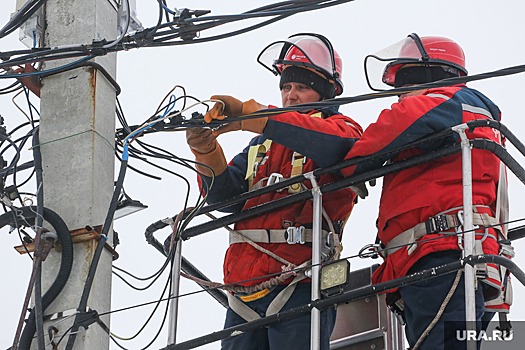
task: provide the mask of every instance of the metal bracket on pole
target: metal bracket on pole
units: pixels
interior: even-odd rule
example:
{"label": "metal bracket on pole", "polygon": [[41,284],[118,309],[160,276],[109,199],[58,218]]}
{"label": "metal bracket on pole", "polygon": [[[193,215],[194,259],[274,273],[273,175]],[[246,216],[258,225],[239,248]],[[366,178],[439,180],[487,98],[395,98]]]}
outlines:
{"label": "metal bracket on pole", "polygon": [[[313,203],[312,232],[312,247],[311,294],[311,300],[316,301],[321,298],[320,287],[321,246],[322,212],[322,193],[319,187],[313,172],[304,173],[305,178],[311,182],[312,186]],[[311,329],[310,350],[320,350],[320,310],[314,307],[311,311]]]}
{"label": "metal bracket on pole", "polygon": [[[462,160],[463,201],[463,242],[462,259],[472,255],[474,251],[475,237],[473,220],[472,178],[472,167],[471,146],[465,132],[469,128],[467,124],[462,124],[452,128],[459,136],[461,140]],[[476,319],[476,284],[475,267],[467,264],[464,269],[465,271],[465,310],[468,331],[476,331],[475,323]],[[470,350],[476,349],[477,346],[475,341],[469,341],[467,344],[467,349]]]}
{"label": "metal bracket on pole", "polygon": [[176,342],[176,335],[178,314],[179,294],[180,281],[180,277],[182,254],[181,250],[182,248],[182,240],[183,239],[179,238],[174,248],[175,250],[173,261],[171,274],[172,282],[170,293],[170,307],[169,326],[168,341],[168,345],[175,344]]}

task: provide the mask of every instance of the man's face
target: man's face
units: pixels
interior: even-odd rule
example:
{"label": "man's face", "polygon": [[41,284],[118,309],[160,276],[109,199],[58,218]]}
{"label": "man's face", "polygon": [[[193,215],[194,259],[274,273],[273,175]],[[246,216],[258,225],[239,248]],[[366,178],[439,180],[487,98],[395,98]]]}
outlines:
{"label": "man's face", "polygon": [[308,86],[300,83],[291,82],[284,84],[281,91],[282,103],[282,107],[287,107],[305,103],[317,102],[321,100],[321,95],[317,92]]}

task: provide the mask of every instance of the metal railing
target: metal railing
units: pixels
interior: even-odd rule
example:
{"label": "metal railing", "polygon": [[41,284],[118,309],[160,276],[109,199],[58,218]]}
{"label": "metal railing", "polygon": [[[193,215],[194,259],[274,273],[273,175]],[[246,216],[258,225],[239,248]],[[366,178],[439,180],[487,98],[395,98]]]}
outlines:
{"label": "metal railing", "polygon": [[[389,152],[379,152],[371,156],[357,158],[345,161],[331,167],[323,168],[240,195],[223,202],[206,206],[200,209],[197,215],[205,214],[215,210],[219,210],[244,202],[248,199],[286,187],[292,184],[309,180],[312,184],[312,188],[283,198],[188,228],[181,235],[181,239],[185,240],[227,225],[263,214],[269,213],[302,201],[313,199],[314,203],[313,223],[314,235],[312,254],[313,266],[318,267],[311,273],[318,275],[321,258],[320,251],[315,245],[320,243],[321,194],[335,191],[434,160],[462,152],[463,193],[464,207],[472,207],[472,192],[470,155],[471,149],[485,150],[494,154],[511,170],[520,181],[525,184],[525,170],[507,151],[502,145],[487,139],[467,139],[465,132],[474,128],[485,127],[496,129],[525,157],[525,145],[500,122],[489,120],[475,120],[437,133]],[[170,332],[170,343],[165,349],[189,349],[228,337],[239,332],[244,332],[299,317],[307,313],[312,314],[312,349],[317,349],[319,329],[318,312],[335,304],[343,303],[378,294],[388,290],[465,268],[467,308],[466,321],[475,320],[475,309],[473,292],[475,284],[474,265],[491,262],[504,266],[525,286],[525,274],[510,260],[501,256],[487,255],[473,255],[474,235],[471,213],[464,218],[464,247],[463,258],[459,261],[389,281],[348,291],[342,294],[320,299],[318,279],[312,278],[312,300],[309,304],[216,332],[175,345],[175,339],[178,298],[173,298]],[[339,181],[318,186],[315,180],[318,175],[336,172],[344,168],[366,161],[392,155],[401,151],[438,139],[455,134],[459,134],[461,142],[399,162],[384,165],[377,169],[343,179]],[[525,237],[525,226],[509,230],[508,235],[509,241]],[[174,297],[178,294],[177,286],[180,276],[180,267],[173,269],[173,281],[176,287],[172,291]],[[180,239],[175,257],[175,265],[179,266],[182,260]]]}

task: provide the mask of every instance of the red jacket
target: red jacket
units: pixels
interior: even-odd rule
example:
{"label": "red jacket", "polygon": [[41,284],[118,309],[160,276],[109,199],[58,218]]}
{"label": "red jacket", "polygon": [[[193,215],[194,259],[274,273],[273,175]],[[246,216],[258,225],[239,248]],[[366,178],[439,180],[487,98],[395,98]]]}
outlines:
{"label": "red jacket", "polygon": [[[248,182],[246,178],[248,162],[248,151],[251,146],[261,145],[266,139],[271,139],[272,143],[266,154],[267,159],[257,167],[254,183],[274,173],[280,173],[286,178],[290,178],[292,157],[294,150],[307,158],[303,166],[303,173],[309,172],[320,167],[325,167],[339,163],[361,134],[363,130],[354,120],[340,114],[332,115],[324,119],[309,116],[317,112],[302,113],[296,112],[287,112],[269,117],[263,134],[255,137],[245,149],[231,160],[226,171],[215,178],[214,184],[208,195],[208,203],[216,203],[248,191]],[[234,283],[282,271],[283,264],[275,259],[245,243],[231,244],[227,252],[224,263],[224,283]],[[278,211],[241,221],[236,223],[234,228],[238,230],[247,229],[282,229],[288,226],[300,226],[311,227],[312,219],[312,201],[308,200],[287,207]],[[323,194],[323,206],[333,222],[344,222],[348,217],[354,205],[355,194],[348,188],[334,192]],[[270,244],[258,243],[264,248],[297,265],[311,259],[311,245],[279,243]],[[251,199],[242,205],[226,209],[231,212],[235,212],[290,195],[287,190],[279,192],[272,192]],[[326,174],[317,179],[319,186],[339,179],[336,175]],[[260,283],[264,279],[241,283],[246,286]],[[305,180],[304,185],[311,189],[311,183]],[[203,178],[209,183],[210,178]]]}
{"label": "red jacket", "polygon": [[[482,119],[500,120],[500,112],[497,106],[482,94],[464,86],[427,89],[422,95],[408,96],[399,103],[393,104],[389,110],[382,111],[376,123],[371,124],[345,158],[371,155],[379,151],[393,149],[434,133],[471,120]],[[386,245],[392,238],[437,214],[450,209],[462,206],[462,179],[461,152],[385,176],[380,204],[378,222],[378,235],[382,243]],[[373,275],[373,282],[377,283],[404,276],[417,260],[430,253],[445,250],[459,250],[457,236],[431,240],[442,235],[432,234],[423,237],[427,242],[418,244],[414,252],[410,254],[403,248],[388,256],[382,265]],[[500,161],[494,154],[487,151],[473,149],[472,154],[473,205],[489,206],[483,210],[494,216],[497,188],[500,171]],[[419,148],[414,148],[398,153],[389,160],[393,162],[399,161],[458,140],[458,136],[454,135],[445,140],[435,141]],[[472,132],[467,132],[468,139],[483,138],[500,143],[499,133],[490,128],[477,128]],[[346,176],[381,166],[386,158],[342,170]],[[483,243],[484,254],[498,254],[498,245],[495,239],[486,239]]]}

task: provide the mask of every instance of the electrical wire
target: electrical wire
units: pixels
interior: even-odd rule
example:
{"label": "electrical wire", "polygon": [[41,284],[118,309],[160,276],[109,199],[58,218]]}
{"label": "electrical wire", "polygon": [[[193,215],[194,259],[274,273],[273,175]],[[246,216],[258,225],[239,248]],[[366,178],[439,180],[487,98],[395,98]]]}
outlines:
{"label": "electrical wire", "polygon": [[[163,290],[160,297],[155,304],[155,306],[150,314],[146,320],[136,333],[131,336],[125,337],[119,336],[113,333],[111,333],[112,336],[121,340],[130,340],[134,339],[140,335],[140,334],[145,328],[149,323],[156,312],[158,308],[164,299],[163,297],[166,292],[171,285],[171,276],[169,276],[166,282]],[[166,317],[168,308],[168,303],[167,303],[162,323],[160,327],[159,331],[151,342],[141,350],[148,348],[156,339],[160,333],[161,329]]]}
{"label": "electrical wire", "polygon": [[0,29],[0,39],[6,36],[13,32],[18,28],[34,14],[47,0],[28,0],[12,18],[8,22],[4,27]]}
{"label": "electrical wire", "polygon": [[[58,72],[62,72],[69,69],[75,68],[79,64],[90,60],[96,56],[89,55],[91,56],[86,56],[76,61],[57,67],[46,70],[27,73],[5,74],[0,75],[0,79],[16,78],[29,77],[41,75],[50,75]],[[60,58],[66,58],[65,56]],[[1,69],[2,64],[0,64]]]}
{"label": "electrical wire", "polygon": [[[128,31],[130,23],[131,12],[130,7],[129,0],[123,0],[120,5],[118,11],[119,24],[120,32],[117,38],[112,42],[101,47],[104,49],[108,49],[111,48],[115,46],[121,41]],[[123,13],[125,13],[125,23],[123,27],[120,21],[122,18]],[[125,11],[124,9],[125,6]]]}
{"label": "electrical wire", "polygon": [[13,93],[23,88],[23,86],[20,81],[17,80],[11,84],[3,88],[0,88],[0,95],[8,94]]}
{"label": "electrical wire", "polygon": [[[9,143],[9,146],[13,147],[14,151],[15,151],[15,155],[10,163],[7,167],[3,169],[5,173],[8,173],[11,169],[13,177],[15,176],[16,172],[16,167],[17,163],[20,158],[20,150],[14,141],[13,141],[8,137],[7,136],[0,133],[0,140],[1,142],[6,141]],[[3,153],[5,149],[0,152],[0,156]]]}
{"label": "electrical wire", "polygon": [[[141,278],[141,280],[147,280],[152,279],[152,280],[149,284],[144,287],[139,287],[135,286],[129,282],[119,274],[118,273],[113,271],[112,273],[120,279],[126,284],[133,289],[139,291],[143,291],[149,289],[162,275],[162,274],[166,269],[170,261],[170,257],[168,257],[163,264],[159,270],[153,275],[149,276],[145,278]],[[116,269],[120,271],[124,271],[125,270],[115,267]],[[132,276],[134,276],[133,275],[127,272],[125,273]]]}
{"label": "electrical wire", "polygon": [[[194,18],[188,18],[180,19],[180,29],[174,33],[167,31],[166,34],[171,34],[164,37],[158,38],[151,44],[155,46],[161,41],[166,45],[177,45],[217,40],[245,33],[288,17],[295,14],[319,9],[321,8],[333,6],[352,1],[354,0],[340,0],[338,1],[291,1],[280,3],[274,9],[274,5],[265,6],[263,10],[255,9],[241,14],[216,16],[205,16]],[[260,17],[276,17],[261,23],[231,32],[206,38],[192,38],[192,40],[184,40],[185,36],[225,24],[247,19],[259,18]],[[182,38],[183,40],[172,42],[164,42],[175,38]],[[164,34],[165,33],[158,33],[159,37]],[[288,4],[286,7],[282,4]]]}
{"label": "electrical wire", "polygon": [[[129,140],[134,141],[136,135],[152,127],[157,123],[164,120],[174,106],[174,103],[178,100],[171,96],[167,106],[158,108],[157,111],[158,112],[164,109],[164,113],[160,118],[156,118],[151,122],[148,121],[134,131],[129,133],[124,140],[123,145],[123,150],[122,154],[126,155],[126,144],[128,149],[129,154],[134,154],[129,150],[131,149]],[[151,147],[142,143],[142,147],[148,152],[148,155],[160,158],[173,160],[175,156],[169,152]],[[134,338],[140,334],[146,326],[155,312],[160,302],[159,300],[154,310],[141,329],[134,335],[132,337],[124,338],[111,334],[113,340],[119,347],[124,348],[123,346],[119,344],[113,337],[121,339],[130,340]],[[147,288],[153,284],[160,274],[157,274],[152,282],[147,286],[143,288],[137,288],[128,283],[121,275],[114,273],[132,288],[142,290]],[[166,318],[168,308],[168,304],[166,308],[161,326],[155,337],[144,349],[150,346],[159,335]],[[175,173],[173,173],[186,181],[187,185],[187,194],[185,204],[186,208],[189,196],[189,182],[183,177]],[[167,261],[173,261],[173,252],[169,252]],[[121,122],[125,128],[130,129],[124,119],[122,118]],[[198,206],[204,205],[204,202],[198,202]],[[196,214],[197,209],[194,209],[193,216]],[[145,152],[139,151],[142,155]],[[169,280],[171,284],[171,274]],[[183,164],[188,165],[185,161]],[[192,216],[190,212],[190,217]]]}
{"label": "electrical wire", "polygon": [[[154,156],[156,157],[161,158],[163,157],[155,156],[154,153],[150,151],[152,151],[153,150],[149,150],[150,152],[149,157],[150,156]],[[128,149],[129,147],[128,152],[129,152],[131,148],[132,147],[128,145]],[[167,158],[168,156],[169,155],[165,155],[163,156]],[[293,3],[291,2],[283,2],[286,3]],[[185,206],[186,208],[187,203],[186,201]],[[181,224],[181,228],[183,224],[181,222],[180,226]],[[152,146],[148,146],[144,148],[150,147]],[[147,130],[143,130],[143,132],[145,131]],[[385,97],[383,96],[382,96],[380,97]],[[139,142],[136,143],[139,144]],[[160,0],[159,1],[160,3]],[[161,102],[161,104],[162,104],[162,103]],[[183,107],[183,109],[184,109],[184,108]],[[149,128],[148,127],[148,129],[149,129]],[[137,141],[138,141],[138,140],[137,139]],[[142,146],[142,145],[141,144],[141,146]],[[130,153],[131,153],[131,152],[130,151]],[[127,159],[126,158],[126,160],[127,160]],[[130,168],[131,168],[131,167],[130,166]],[[14,169],[13,170],[14,172]],[[196,211],[195,210],[195,212],[196,212]],[[189,222],[189,221],[188,220],[188,222]],[[187,224],[186,223],[186,225],[187,225]]]}
{"label": "electrical wire", "polygon": [[163,266],[161,268],[151,275],[150,275],[146,277],[140,277],[133,274],[129,272],[124,269],[117,266],[113,265],[113,269],[115,269],[137,280],[142,281],[146,281],[155,277],[160,274],[165,270],[164,267],[164,263]]}
{"label": "electrical wire", "polygon": [[[44,342],[43,319],[42,286],[42,263],[41,250],[43,226],[44,206],[44,192],[42,174],[42,157],[39,145],[39,128],[34,128],[33,131],[32,147],[34,162],[34,169],[36,174],[37,190],[37,202],[35,222],[35,254],[36,274],[34,292],[35,305],[33,309],[35,314],[35,322],[37,337],[37,343],[40,348],[45,348]],[[16,188],[15,172],[13,173],[13,180]]]}
{"label": "electrical wire", "polygon": [[[62,247],[61,253],[62,257],[58,271],[57,277],[42,297],[42,310],[45,310],[61,291],[65,285],[69,276],[73,262],[73,247],[67,226],[61,218],[51,210],[44,208],[44,216],[47,222],[51,225],[58,236],[59,241]],[[18,208],[12,207],[11,211],[0,216],[0,226],[11,225],[19,226],[20,225],[33,226],[27,220],[36,217],[36,208],[32,207],[26,207]],[[19,347],[22,350],[29,349],[36,329],[35,318],[35,311],[32,309],[27,319],[24,329],[20,338]],[[26,311],[24,308],[24,315]]]}
{"label": "electrical wire", "polygon": [[[106,44],[106,40],[83,45],[72,45],[53,48],[38,48],[31,50],[17,50],[0,53],[0,57],[4,62],[0,63],[0,68],[11,67],[28,63],[84,56],[94,57],[117,51],[148,46],[167,46],[179,44],[188,44],[216,40],[241,34],[253,30],[298,13],[316,10],[322,8],[339,5],[354,0],[328,0],[326,1],[291,1],[279,3],[275,5],[269,5],[237,15],[211,16],[200,16],[200,12],[194,11],[182,12],[189,14],[188,18],[178,18],[174,21],[162,24],[162,16],[164,12],[163,3],[159,1],[159,19],[155,27],[146,29],[114,40],[110,44]],[[265,22],[232,32],[205,38],[194,38],[196,33],[225,24],[246,19],[254,19],[260,17],[275,17]],[[10,74],[0,76],[0,78],[12,78],[17,76]],[[160,34],[156,32],[161,28],[171,28]],[[176,38],[183,39],[174,42],[169,40]],[[199,15],[199,18],[191,18],[192,14]],[[39,75],[37,71],[30,75]],[[66,70],[71,66],[65,65]],[[189,36],[193,40],[188,40]]]}
{"label": "electrical wire", "polygon": [[[124,337],[118,336],[114,333],[110,333],[110,336],[117,338],[121,340],[131,340],[137,337],[145,328],[155,313],[161,302],[164,300],[163,297],[166,292],[168,285],[171,291],[172,275],[170,274],[164,289],[159,299],[155,304],[155,307],[148,318],[140,329],[132,336],[128,337]],[[149,344],[144,347],[143,350],[149,347],[156,339],[160,333],[165,322],[168,310],[169,303],[167,303],[160,327],[157,333],[154,337]],[[171,262],[171,270],[173,270],[174,256],[174,250],[170,250],[169,254],[167,254],[168,259],[166,260]],[[177,217],[176,221],[173,225],[177,226],[177,222],[179,222],[185,212],[186,211],[182,211]],[[113,340],[119,347],[124,348],[123,346],[119,344],[114,338]],[[169,298],[166,300],[170,300]]]}
{"label": "electrical wire", "polygon": [[[150,128],[159,122],[167,118],[169,113],[175,107],[176,98],[172,95],[169,100],[168,104],[165,109],[162,116],[152,121],[148,121],[127,135],[123,141],[123,145],[122,160],[118,178],[116,183],[115,188],[107,215],[103,227],[101,235],[103,238],[106,237],[112,222],[114,214],[123,183],[129,157],[129,145],[137,135]],[[90,266],[84,289],[77,310],[85,310],[92,283],[99,260],[104,244],[105,239],[100,239],[98,244]],[[73,332],[70,335],[66,346],[66,350],[72,349],[76,339],[76,332],[79,328],[78,321],[78,317],[76,317],[72,328]],[[157,338],[161,330],[159,329],[154,339],[150,344]],[[165,314],[163,321],[164,324],[167,308]]]}

